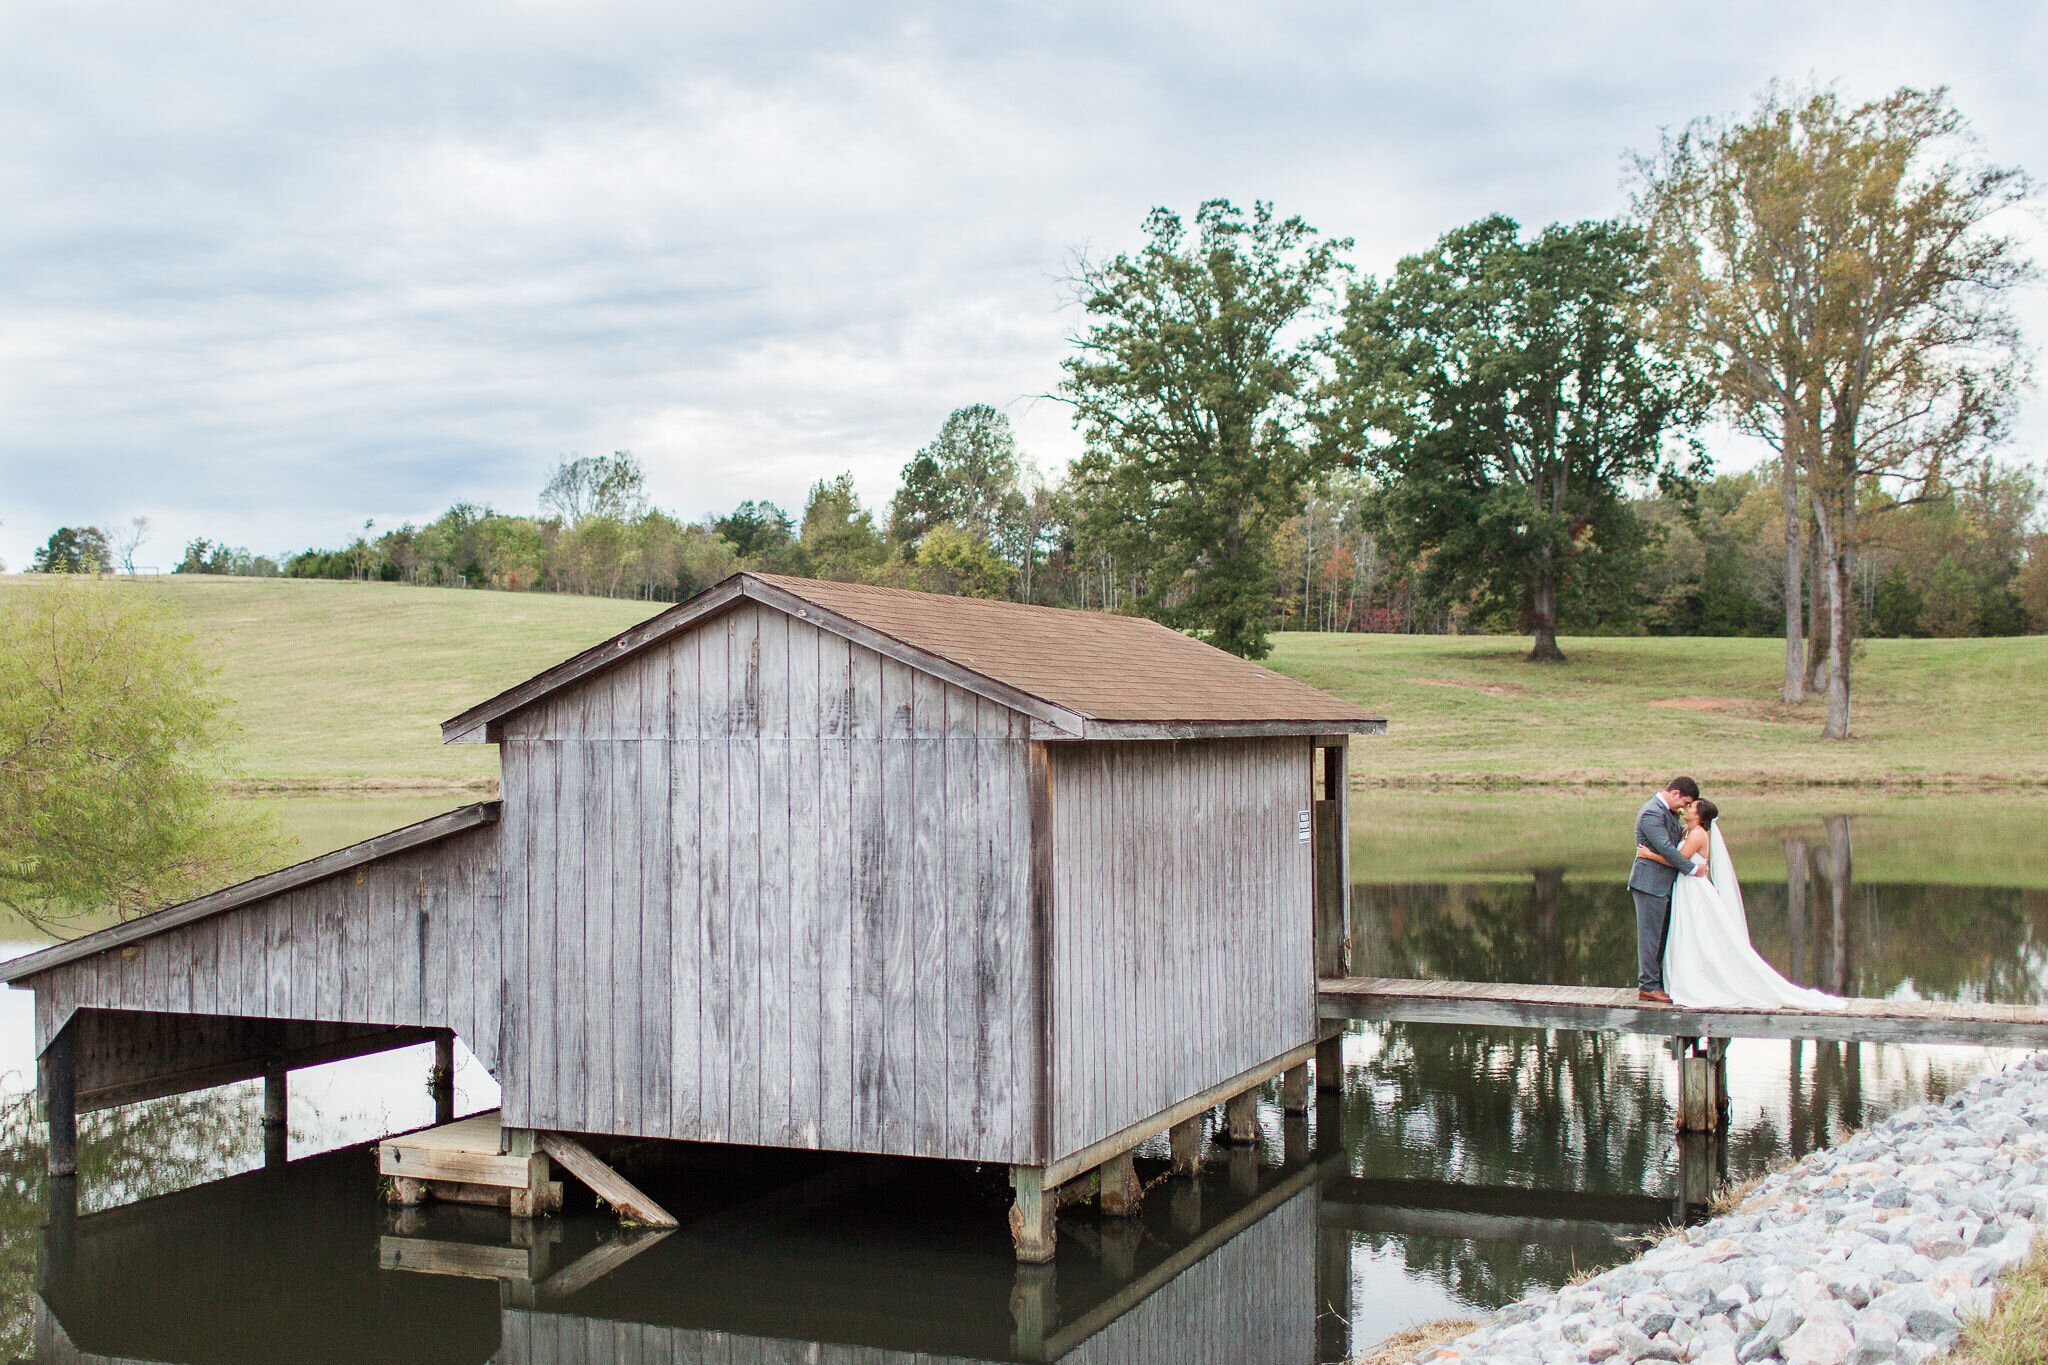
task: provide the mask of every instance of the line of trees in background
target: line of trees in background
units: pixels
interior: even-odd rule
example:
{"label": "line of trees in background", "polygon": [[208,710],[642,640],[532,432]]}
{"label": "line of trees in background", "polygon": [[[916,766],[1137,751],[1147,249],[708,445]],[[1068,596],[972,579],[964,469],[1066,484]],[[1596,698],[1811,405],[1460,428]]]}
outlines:
{"label": "line of trees in background", "polygon": [[[1149,615],[1251,658],[1266,654],[1272,630],[1520,631],[1532,636],[1532,661],[1561,661],[1560,633],[1784,634],[1788,702],[1825,690],[1829,736],[1847,735],[1852,642],[1861,635],[1983,635],[2048,630],[2048,542],[2038,530],[2041,490],[2027,471],[1994,459],[2027,371],[2019,330],[2003,300],[2033,269],[1991,221],[2029,193],[2021,173],[1982,161],[1944,91],[1906,91],[1851,107],[1829,90],[1770,88],[1746,120],[1700,121],[1635,163],[1630,216],[1528,231],[1498,215],[1453,230],[1379,280],[1352,270],[1350,246],[1266,205],[1201,204],[1192,222],[1156,208],[1135,252],[1075,261],[1068,281],[1084,314],[1058,392],[1086,440],[1082,456],[1048,479],[1022,455],[1005,415],[986,404],[959,408],[909,461],[886,508],[863,508],[848,474],[814,484],[800,512],[757,499],[693,522],[652,506],[631,453],[565,458],[527,516],[460,503],[426,525],[363,529],[348,545],[271,560],[201,540],[189,546],[180,570],[362,579],[679,600],[742,568]],[[1776,459],[1740,475],[1715,475],[1696,433],[1713,415],[1772,446]]]}

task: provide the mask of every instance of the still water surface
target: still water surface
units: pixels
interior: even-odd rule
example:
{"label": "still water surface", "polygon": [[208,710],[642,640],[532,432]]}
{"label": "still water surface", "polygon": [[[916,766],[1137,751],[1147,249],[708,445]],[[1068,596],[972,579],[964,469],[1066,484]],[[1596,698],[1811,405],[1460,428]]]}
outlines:
{"label": "still water surface", "polygon": [[[1738,1042],[1731,1051],[1732,1129],[1724,1140],[1676,1138],[1669,1050],[1656,1039],[1397,1025],[1361,1027],[1346,1038],[1346,1088],[1305,1120],[1286,1120],[1270,1095],[1257,1151],[1213,1146],[1199,1182],[1166,1182],[1164,1143],[1141,1150],[1141,1175],[1157,1182],[1135,1221],[1069,1209],[1053,1267],[1015,1267],[1002,1226],[1007,1194],[1000,1172],[923,1163],[703,1149],[636,1174],[685,1224],[676,1234],[637,1237],[585,1202],[522,1239],[503,1212],[442,1206],[401,1214],[380,1204],[371,1142],[432,1120],[422,1050],[295,1074],[288,1141],[266,1157],[256,1086],[239,1086],[98,1114],[85,1121],[75,1207],[46,1207],[38,1128],[20,1094],[0,1111],[0,1352],[14,1359],[527,1361],[837,1359],[1090,1360],[1098,1356],[1288,1362],[1336,1361],[1415,1320],[1471,1314],[1633,1253],[1632,1238],[1673,1217],[1696,1216],[1716,1181],[1753,1174],[1904,1106],[1942,1098],[2006,1055],[1986,1049]],[[1856,994],[2037,1003],[2048,999],[2048,878],[2028,846],[2048,805],[2029,797],[1786,799],[1723,802],[1758,946],[1798,980]],[[1360,796],[1353,828],[1354,966],[1360,973],[1617,985],[1633,968],[1632,912],[1623,886],[1631,798],[1454,797],[1391,793]],[[0,1017],[0,1068],[26,1075],[28,1019],[17,994]],[[496,1102],[490,1079],[464,1054],[457,1081],[464,1111]]]}

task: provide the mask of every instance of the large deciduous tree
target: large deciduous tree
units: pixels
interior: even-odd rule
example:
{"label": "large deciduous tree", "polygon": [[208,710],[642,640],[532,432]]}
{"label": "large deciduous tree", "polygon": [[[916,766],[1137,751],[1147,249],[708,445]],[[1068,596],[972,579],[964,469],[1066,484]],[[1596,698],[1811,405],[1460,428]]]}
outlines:
{"label": "large deciduous tree", "polygon": [[1180,216],[1157,208],[1145,219],[1146,244],[1135,253],[1078,265],[1075,282],[1090,324],[1074,341],[1061,394],[1073,404],[1087,444],[1071,475],[1078,537],[1109,551],[1121,565],[1142,566],[1136,604],[1155,619],[1200,631],[1218,647],[1253,658],[1265,655],[1280,588],[1270,544],[1277,523],[1297,508],[1301,487],[1319,468],[1317,451],[1306,437],[1319,387],[1317,324],[1331,311],[1349,239],[1325,240],[1298,217],[1277,218],[1268,204],[1257,202],[1249,213],[1216,199],[1197,209],[1192,241]]}
{"label": "large deciduous tree", "polygon": [[1797,616],[1800,603],[1799,476],[1818,542],[1815,600],[1825,582],[1828,699],[1825,736],[1849,736],[1854,605],[1850,595],[1852,561],[1872,491],[1888,506],[1904,488],[1937,484],[1951,467],[1996,440],[2020,378],[2019,337],[2001,297],[2031,272],[2012,238],[1989,230],[1990,219],[2026,195],[2020,172],[1983,163],[1944,91],[1899,90],[1885,99],[1850,107],[1831,91],[1772,88],[1746,122],[1698,122],[1639,166],[1638,208],[1658,244],[1664,324],[1711,365],[1728,415],[1780,449],[1786,541],[1786,698],[1804,698]]}
{"label": "large deciduous tree", "polygon": [[1515,611],[1534,638],[1531,661],[1562,661],[1556,639],[1562,593],[1616,575],[1642,538],[1625,498],[1626,484],[1697,472],[1698,448],[1682,437],[1702,415],[1705,390],[1645,335],[1642,302],[1648,286],[1649,252],[1638,229],[1610,222],[1552,226],[1526,242],[1513,220],[1495,215],[1450,232],[1429,251],[1403,260],[1385,283],[1365,280],[1352,290],[1337,340],[1336,394],[1325,426],[1330,443],[1361,456],[1380,480],[1387,531],[1401,550],[1421,562],[1428,590],[1473,597],[1483,611]]}
{"label": "large deciduous tree", "polygon": [[229,724],[210,669],[162,597],[129,587],[64,581],[0,592],[0,907],[47,925],[86,915],[143,912],[230,882],[274,855],[275,836],[270,823],[235,811],[225,800],[217,776]]}
{"label": "large deciduous tree", "polygon": [[903,544],[914,544],[936,525],[951,524],[985,544],[997,538],[1005,524],[1016,516],[1024,498],[1018,486],[1023,463],[1007,416],[987,404],[974,404],[951,412],[932,443],[918,451],[902,471],[901,484],[890,506],[889,538]]}
{"label": "large deciduous tree", "polygon": [[114,557],[104,532],[96,527],[59,527],[32,556],[32,570],[43,573],[96,573],[112,568]]}

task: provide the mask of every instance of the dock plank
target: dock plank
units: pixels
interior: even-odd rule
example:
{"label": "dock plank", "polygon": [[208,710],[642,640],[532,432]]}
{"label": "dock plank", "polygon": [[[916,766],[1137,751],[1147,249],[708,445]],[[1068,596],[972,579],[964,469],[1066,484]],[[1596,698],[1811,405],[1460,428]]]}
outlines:
{"label": "dock plank", "polygon": [[1392,1021],[1502,1027],[1532,1027],[1672,1036],[2035,1046],[2048,1045],[2048,1009],[2016,1005],[1851,999],[1843,1011],[1725,1009],[1701,1010],[1639,1002],[1627,988],[1586,987],[1354,977],[1319,982],[1319,1015],[1326,1020]]}

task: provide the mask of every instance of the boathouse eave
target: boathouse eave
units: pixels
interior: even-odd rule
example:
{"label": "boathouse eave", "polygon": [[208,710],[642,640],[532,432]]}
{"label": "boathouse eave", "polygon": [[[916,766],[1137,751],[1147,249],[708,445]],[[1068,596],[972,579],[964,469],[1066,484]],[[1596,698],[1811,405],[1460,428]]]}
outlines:
{"label": "boathouse eave", "polygon": [[32,988],[35,978],[51,970],[106,951],[126,947],[159,934],[431,844],[499,818],[500,802],[494,800],[468,805],[243,882],[1,964],[0,980],[18,989]]}
{"label": "boathouse eave", "polygon": [[747,599],[758,602],[1028,717],[1034,740],[1117,741],[1325,736],[1385,733],[1388,721],[1352,707],[1353,715],[1242,719],[1177,717],[1170,712],[1141,719],[1101,717],[1055,702],[846,615],[760,575],[742,572],[641,624],[588,649],[442,723],[443,743],[498,743],[504,720],[557,692],[617,666],[656,645],[726,613]]}

